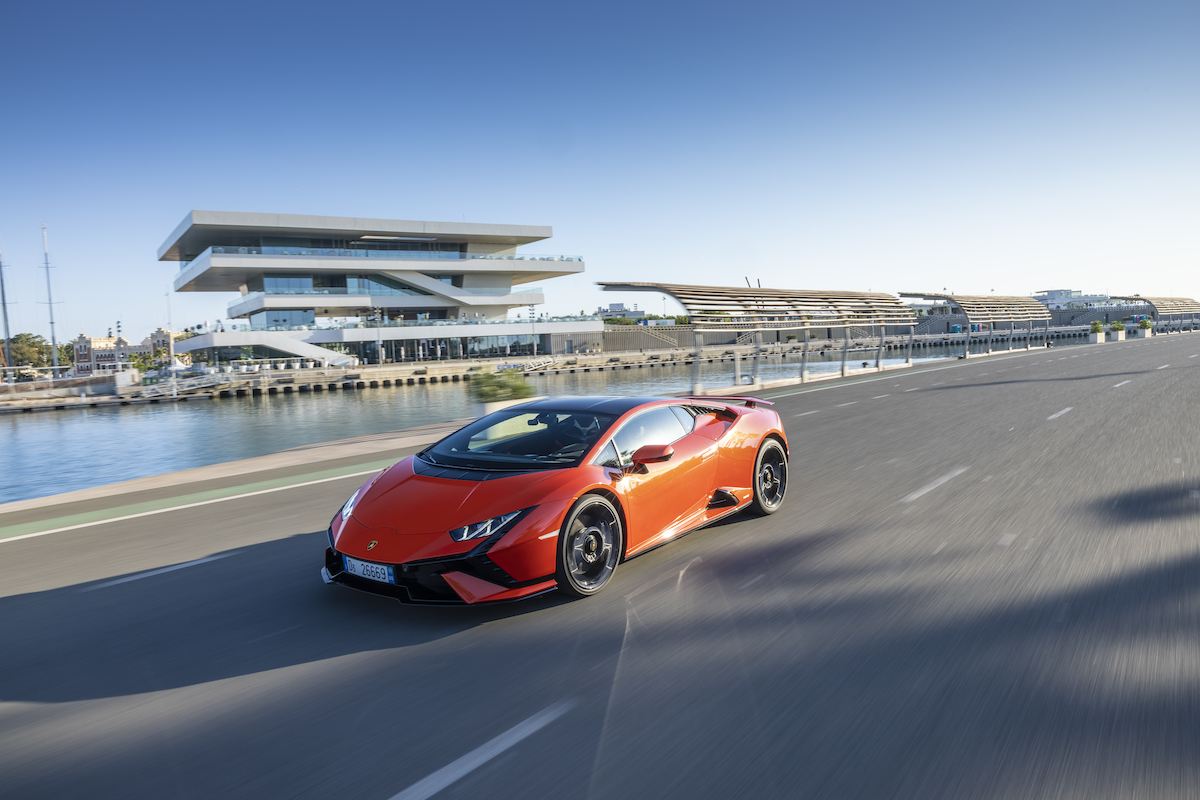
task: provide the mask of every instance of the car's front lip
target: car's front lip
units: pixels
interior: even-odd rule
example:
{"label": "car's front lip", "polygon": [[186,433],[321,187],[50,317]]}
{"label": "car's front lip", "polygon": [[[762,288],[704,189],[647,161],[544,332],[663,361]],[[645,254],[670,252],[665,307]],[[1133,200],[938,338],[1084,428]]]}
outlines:
{"label": "car's front lip", "polygon": [[420,605],[466,605],[487,602],[502,602],[521,599],[552,590],[556,584],[553,574],[526,581],[516,581],[483,553],[473,551],[456,556],[397,563],[372,561],[355,556],[350,557],[392,567],[396,583],[391,584],[374,581],[345,573],[342,553],[332,546],[326,549],[325,563],[320,572],[325,583],[337,583],[369,593],[392,598],[402,603]]}

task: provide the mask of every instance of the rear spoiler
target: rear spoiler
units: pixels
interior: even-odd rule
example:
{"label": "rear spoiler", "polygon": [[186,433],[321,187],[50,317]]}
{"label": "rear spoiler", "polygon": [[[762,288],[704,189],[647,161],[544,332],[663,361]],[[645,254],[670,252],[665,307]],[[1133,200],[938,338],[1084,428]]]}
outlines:
{"label": "rear spoiler", "polygon": [[743,402],[747,408],[753,409],[760,405],[772,406],[774,402],[757,398],[744,396],[689,396],[683,399],[698,400],[696,401],[711,400],[733,402]]}

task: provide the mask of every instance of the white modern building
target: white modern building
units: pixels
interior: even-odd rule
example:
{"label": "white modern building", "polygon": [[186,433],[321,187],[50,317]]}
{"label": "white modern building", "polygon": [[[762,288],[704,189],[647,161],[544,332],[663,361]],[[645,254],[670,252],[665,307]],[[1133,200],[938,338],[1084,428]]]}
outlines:
{"label": "white modern building", "polygon": [[1033,298],[1044,304],[1050,309],[1060,310],[1065,309],[1084,309],[1093,307],[1113,305],[1114,303],[1107,294],[1085,295],[1081,290],[1058,289],[1056,290],[1044,290],[1034,294]]}
{"label": "white modern building", "polygon": [[[176,344],[176,352],[192,352],[194,360],[212,363],[242,357],[265,358],[299,357],[336,364],[473,357],[533,355],[584,348],[603,331],[603,322],[594,318],[537,318],[533,309],[544,301],[542,289],[530,284],[585,271],[580,256],[523,254],[517,248],[551,238],[551,227],[375,219],[192,210],[158,250],[159,260],[180,262],[173,288],[181,292],[238,292],[238,297],[228,304],[225,320],[205,327],[201,334]],[[508,320],[511,310],[518,309],[520,319]]]}

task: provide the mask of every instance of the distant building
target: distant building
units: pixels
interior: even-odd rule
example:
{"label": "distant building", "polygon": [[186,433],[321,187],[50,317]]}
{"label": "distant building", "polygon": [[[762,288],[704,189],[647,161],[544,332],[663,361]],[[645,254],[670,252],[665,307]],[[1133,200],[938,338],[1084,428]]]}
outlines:
{"label": "distant building", "polygon": [[82,334],[73,342],[74,352],[74,376],[79,377],[87,377],[126,369],[131,357],[138,354],[152,356],[162,350],[169,358],[174,359],[174,339],[177,335],[159,328],[139,344],[132,344],[122,337],[88,337]]}
{"label": "distant building", "polygon": [[[420,221],[192,210],[159,249],[159,260],[179,263],[173,286],[177,292],[238,293],[228,306],[225,323],[180,343],[179,349],[209,363],[232,358],[301,358],[338,365],[383,361],[544,354],[556,347],[573,350],[575,341],[592,341],[604,328],[597,319],[524,319],[545,297],[536,282],[584,272],[584,262],[579,256],[529,254],[518,248],[548,239],[553,231],[547,226]],[[514,310],[521,319],[507,318]]]}
{"label": "distant building", "polygon": [[635,308],[633,309],[626,308],[625,303],[610,303],[607,308],[602,306],[598,308],[596,313],[604,319],[622,318],[631,319],[640,319],[646,317],[646,312]]}
{"label": "distant building", "polygon": [[1046,290],[1035,293],[1032,297],[1052,309],[1083,309],[1098,306],[1107,306],[1117,304],[1105,294],[1085,295],[1079,290],[1060,289],[1056,290]]}

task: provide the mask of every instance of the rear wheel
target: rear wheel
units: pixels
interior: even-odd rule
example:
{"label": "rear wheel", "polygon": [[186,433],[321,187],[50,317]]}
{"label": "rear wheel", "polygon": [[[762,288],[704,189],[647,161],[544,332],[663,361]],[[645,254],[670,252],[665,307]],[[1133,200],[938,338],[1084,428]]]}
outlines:
{"label": "rear wheel", "polygon": [[774,514],[781,506],[786,492],[788,476],[788,467],[787,456],[781,444],[776,439],[767,439],[760,448],[755,462],[754,473],[753,498],[750,506],[753,511],[761,515]]}
{"label": "rear wheel", "polygon": [[578,501],[566,518],[559,537],[556,577],[558,588],[565,593],[577,597],[589,596],[598,592],[608,583],[619,562],[623,548],[623,529],[619,513],[611,502],[599,495],[587,495]]}

